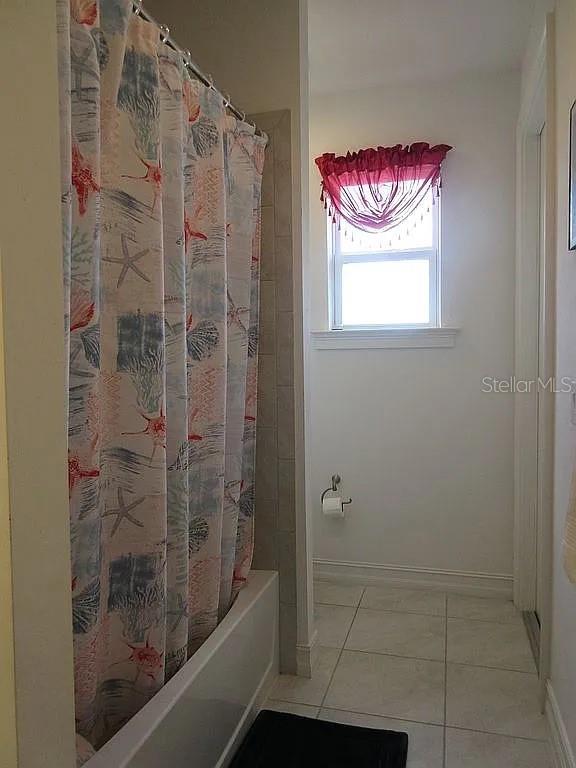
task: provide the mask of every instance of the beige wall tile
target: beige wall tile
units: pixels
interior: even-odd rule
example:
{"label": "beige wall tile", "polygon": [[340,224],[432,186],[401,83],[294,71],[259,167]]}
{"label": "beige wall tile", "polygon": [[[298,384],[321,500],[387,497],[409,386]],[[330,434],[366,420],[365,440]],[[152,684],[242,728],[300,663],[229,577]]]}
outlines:
{"label": "beige wall tile", "polygon": [[275,322],[276,307],[275,282],[274,280],[262,280],[260,284],[260,322]]}
{"label": "beige wall tile", "polygon": [[275,322],[268,321],[260,324],[259,335],[259,355],[276,355],[276,333]]}
{"label": "beige wall tile", "polygon": [[[291,120],[289,110],[252,116],[259,127],[268,133],[270,141],[266,151],[262,195],[262,229],[258,408],[256,486],[256,513],[254,567],[278,569],[280,576],[280,651],[282,672],[296,672],[296,610],[295,492],[294,443],[294,404],[293,261],[291,231]],[[278,430],[280,397],[282,410],[280,441]]]}
{"label": "beige wall tile", "polygon": [[279,530],[290,531],[295,531],[295,467],[293,459],[279,459],[278,464],[278,520]]}
{"label": "beige wall tile", "polygon": [[291,175],[291,153],[292,149],[291,142],[291,116],[289,111],[285,111],[282,115],[280,115],[274,129],[273,137],[274,149],[274,167],[287,175]]}
{"label": "beige wall tile", "polygon": [[277,541],[275,535],[270,535],[270,531],[274,531],[277,526],[277,502],[273,500],[263,500],[258,502],[258,523],[255,527],[254,552],[253,567],[257,569],[272,570],[277,570],[278,566],[278,558]]}
{"label": "beige wall tile", "polygon": [[294,333],[293,329],[294,319],[293,313],[288,311],[277,312],[276,324],[277,334],[277,382],[279,386],[292,386],[294,381]]}
{"label": "beige wall tile", "polygon": [[272,154],[273,148],[269,145],[266,149],[262,183],[261,196],[262,206],[268,206],[273,205],[275,200],[275,192],[274,183],[275,179],[274,170],[274,164]]}
{"label": "beige wall tile", "polygon": [[275,212],[275,231],[277,236],[290,236],[292,231],[291,192],[292,187],[290,177],[282,176],[275,180],[274,190]]}
{"label": "beige wall tile", "polygon": [[[256,509],[255,514],[259,517],[259,504],[261,500],[277,499],[277,469],[278,461],[277,457],[276,430],[270,427],[257,427],[256,470]],[[256,525],[258,525],[258,517]]]}
{"label": "beige wall tile", "polygon": [[258,363],[259,373],[258,377],[257,416],[257,424],[262,427],[276,427],[276,402],[277,398],[276,387],[276,357],[273,355],[266,355],[260,354]]}
{"label": "beige wall tile", "polygon": [[292,387],[288,386],[278,387],[278,417],[277,421],[278,437],[278,457],[284,459],[290,459],[294,458],[294,392]]}
{"label": "beige wall tile", "polygon": [[280,603],[280,609],[279,614],[280,622],[280,672],[284,674],[296,675],[296,650],[297,626],[296,605],[290,604]]}
{"label": "beige wall tile", "polygon": [[274,131],[273,141],[274,147],[274,190],[276,235],[290,235],[292,231],[292,212],[291,208],[292,202],[291,145],[291,126],[290,115],[288,111],[281,119]]}
{"label": "beige wall tile", "polygon": [[296,604],[296,573],[295,564],[296,560],[295,539],[295,532],[280,531],[277,535],[277,545],[278,561],[280,576],[280,601],[289,604]]}
{"label": "beige wall tile", "polygon": [[275,242],[276,278],[277,300],[277,311],[293,311],[293,265],[292,242],[291,237],[280,237],[276,236]]}
{"label": "beige wall tile", "polygon": [[268,134],[269,142],[268,147],[272,143],[273,133],[285,114],[290,114],[288,110],[276,110],[272,111],[252,114],[248,118],[262,130]]}
{"label": "beige wall tile", "polygon": [[262,208],[261,239],[261,257],[260,261],[261,275],[261,280],[267,280],[274,279],[275,273],[275,239],[274,216],[274,207],[269,205]]}

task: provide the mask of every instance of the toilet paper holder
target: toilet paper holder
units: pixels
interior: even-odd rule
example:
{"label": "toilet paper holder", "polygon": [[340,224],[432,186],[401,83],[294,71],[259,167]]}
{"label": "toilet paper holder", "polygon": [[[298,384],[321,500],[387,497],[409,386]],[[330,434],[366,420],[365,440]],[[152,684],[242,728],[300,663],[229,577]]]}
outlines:
{"label": "toilet paper holder", "polygon": [[[331,479],[332,481],[331,486],[327,488],[322,492],[321,497],[321,503],[323,502],[325,497],[327,493],[332,492],[336,492],[340,483],[341,483],[341,478],[338,474],[334,474]],[[342,500],[342,510],[344,507],[344,505],[348,505],[352,503],[352,497],[347,500]]]}

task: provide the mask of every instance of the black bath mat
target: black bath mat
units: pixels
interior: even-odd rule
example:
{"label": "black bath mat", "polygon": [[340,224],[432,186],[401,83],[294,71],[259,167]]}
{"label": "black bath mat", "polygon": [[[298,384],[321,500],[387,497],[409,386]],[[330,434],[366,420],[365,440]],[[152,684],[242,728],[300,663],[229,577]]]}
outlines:
{"label": "black bath mat", "polygon": [[407,760],[408,736],[404,733],[347,725],[279,712],[265,710],[260,712],[232,762],[230,768],[405,768]]}

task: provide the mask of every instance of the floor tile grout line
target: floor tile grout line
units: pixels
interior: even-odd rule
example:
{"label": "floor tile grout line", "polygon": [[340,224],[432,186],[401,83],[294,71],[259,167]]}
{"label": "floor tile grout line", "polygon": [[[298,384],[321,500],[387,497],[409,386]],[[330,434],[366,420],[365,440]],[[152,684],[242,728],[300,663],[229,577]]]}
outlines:
{"label": "floor tile grout line", "polygon": [[[443,728],[442,722],[435,722],[420,720],[411,720],[406,718],[402,718],[392,715],[388,715],[380,713],[370,712],[366,712],[356,709],[352,709],[348,708],[344,709],[334,705],[329,706],[322,706],[319,708],[326,710],[330,710],[338,712],[347,712],[353,714],[371,717],[394,720],[400,722],[410,723],[439,728]],[[300,704],[302,702],[285,702],[288,703],[296,703]],[[318,706],[316,705],[307,705],[310,706]]]}
{"label": "floor tile grout line", "polygon": [[320,712],[324,705],[326,698],[334,677],[337,668],[340,662],[347,641],[362,601],[366,588],[364,587],[361,594],[352,619],[340,650],[335,664],[329,679],[328,685],[322,697],[317,717],[319,716]]}
{"label": "floor tile grout line", "polygon": [[317,600],[314,602],[318,605],[342,607],[358,607],[364,610],[378,612],[394,613],[440,617],[445,616],[445,608],[442,613],[436,612],[411,610],[394,608],[375,608],[363,605],[361,603],[357,606],[349,604],[324,602]]}
{"label": "floor tile grout line", "polygon": [[481,624],[484,623],[494,624],[506,626],[522,626],[520,617],[514,619],[506,620],[500,620],[492,618],[477,618],[465,616],[456,616],[447,614],[447,620],[467,621]]}
{"label": "floor tile grout line", "polygon": [[[499,667],[475,664],[469,662],[445,661],[445,658],[433,658],[418,656],[410,656],[391,653],[382,651],[362,649],[347,647],[331,646],[320,644],[318,646],[334,650],[345,650],[349,652],[368,654],[415,661],[422,661],[445,665],[445,664],[459,666],[463,666],[472,668],[504,672],[509,672],[526,675],[533,677],[538,675],[534,672],[530,672],[523,670],[513,669],[506,667]],[[346,644],[350,630],[348,632],[345,642]]]}
{"label": "floor tile grout line", "polygon": [[404,610],[406,611],[395,609],[371,608],[363,606],[359,606],[360,610],[366,611],[371,613],[390,614],[399,615],[418,616],[430,618],[446,618],[444,613],[437,613],[410,611]]}
{"label": "floor tile grout line", "polygon": [[473,728],[454,725],[447,725],[445,730],[454,730],[478,734],[482,734],[510,739],[515,739],[531,743],[549,744],[549,739],[537,739],[529,737],[509,734],[493,731],[480,730]]}
{"label": "floor tile grout line", "polygon": [[[403,659],[415,661],[422,661],[440,664],[444,664],[444,658],[434,658],[418,656],[410,656],[380,651],[361,649],[349,647],[345,647],[344,650],[351,652],[369,654],[390,657],[398,659]],[[331,646],[323,646],[327,648]]]}
{"label": "floor tile grout line", "polygon": [[269,697],[266,701],[275,702],[281,704],[303,706],[313,709],[319,709],[319,705],[300,702],[293,701],[284,699]]}
{"label": "floor tile grout line", "polygon": [[434,618],[445,618],[449,620],[467,621],[476,623],[489,624],[494,624],[506,626],[516,626],[521,619],[517,618],[508,620],[502,620],[491,618],[480,618],[464,616],[458,616],[447,614],[445,610],[443,613],[438,613],[410,610],[404,610],[389,608],[373,608],[360,605],[356,606],[342,603],[332,603],[316,601],[316,605],[320,606],[333,607],[359,608],[366,611],[378,613],[391,613],[405,615],[413,615],[424,616]]}
{"label": "floor tile grout line", "polygon": [[[363,711],[355,709],[345,709],[335,706],[323,706],[319,708],[328,711],[340,712],[386,720],[393,720],[402,723],[406,723],[444,729],[443,723],[400,718],[396,716]],[[516,739],[533,743],[549,743],[549,739],[537,739],[513,734],[482,730],[473,728],[454,725],[447,725],[445,730],[454,730],[494,736],[499,736],[503,738]],[[285,701],[286,704],[302,704],[302,702]],[[315,708],[319,705],[312,705],[308,704],[308,706]]]}
{"label": "floor tile grout line", "polygon": [[[443,727],[441,723],[406,719],[391,715],[387,715],[363,712],[359,710],[349,709],[343,709],[334,706],[322,707],[322,709],[326,711],[341,712],[384,720],[392,720],[401,723],[406,723],[441,729]],[[290,704],[293,702],[284,702]]]}
{"label": "floor tile grout line", "polygon": [[323,706],[307,703],[281,699],[272,698],[269,700],[284,704],[305,706],[315,709],[346,713],[385,720],[392,720],[401,723],[407,723],[437,728],[482,734],[510,739],[515,739],[532,743],[539,743],[548,744],[550,739],[537,739],[529,737],[512,734],[455,725],[449,725],[443,726],[442,723],[416,720],[412,720],[391,715],[368,712],[352,709],[345,709],[335,706]]}
{"label": "floor tile grout line", "polygon": [[339,589],[376,589],[382,591],[390,591],[399,592],[404,594],[433,595],[445,595],[453,599],[475,600],[487,605],[498,603],[512,606],[514,601],[511,596],[507,597],[501,594],[485,596],[468,592],[465,593],[452,591],[449,587],[444,587],[432,588],[423,586],[419,588],[415,587],[400,587],[392,583],[380,584],[353,583],[347,582],[348,583],[320,580],[315,578],[313,583],[325,586],[329,586]]}
{"label": "floor tile grout line", "polygon": [[461,666],[477,669],[492,670],[490,671],[508,672],[518,674],[527,675],[531,677],[537,677],[537,673],[524,670],[512,669],[508,667],[499,667],[475,664],[468,662],[449,661],[447,663],[448,665]]}

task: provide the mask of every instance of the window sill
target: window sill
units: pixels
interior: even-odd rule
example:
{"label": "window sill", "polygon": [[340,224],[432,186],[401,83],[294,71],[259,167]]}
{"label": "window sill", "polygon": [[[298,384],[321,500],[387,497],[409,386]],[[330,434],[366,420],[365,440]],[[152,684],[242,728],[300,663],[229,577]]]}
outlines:
{"label": "window sill", "polygon": [[364,349],[450,348],[455,346],[456,338],[459,332],[458,328],[432,327],[428,328],[405,328],[383,329],[311,331],[312,347],[317,350]]}

